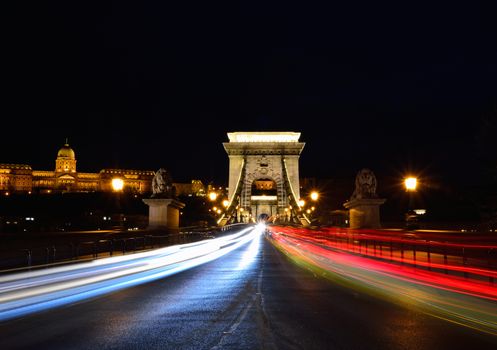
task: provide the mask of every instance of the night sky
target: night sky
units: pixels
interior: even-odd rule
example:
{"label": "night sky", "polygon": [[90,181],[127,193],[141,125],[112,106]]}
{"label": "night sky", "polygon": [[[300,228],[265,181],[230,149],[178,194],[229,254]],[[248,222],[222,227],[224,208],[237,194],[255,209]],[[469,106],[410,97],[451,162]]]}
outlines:
{"label": "night sky", "polygon": [[301,157],[301,177],[352,177],[364,166],[386,177],[395,178],[410,170],[441,181],[469,182],[478,179],[484,154],[497,153],[491,131],[497,117],[497,5],[494,1],[406,2],[347,1],[339,2],[211,2],[105,2],[39,1],[28,4],[16,2],[5,14],[2,48],[2,136],[0,140],[0,163],[28,163],[36,169],[53,169],[57,150],[67,137],[77,156],[79,171],[97,171],[105,167],[149,169],[168,168],[176,181],[186,181],[195,178],[222,183],[228,180],[228,159],[222,145],[230,131],[299,131],[306,145]]}

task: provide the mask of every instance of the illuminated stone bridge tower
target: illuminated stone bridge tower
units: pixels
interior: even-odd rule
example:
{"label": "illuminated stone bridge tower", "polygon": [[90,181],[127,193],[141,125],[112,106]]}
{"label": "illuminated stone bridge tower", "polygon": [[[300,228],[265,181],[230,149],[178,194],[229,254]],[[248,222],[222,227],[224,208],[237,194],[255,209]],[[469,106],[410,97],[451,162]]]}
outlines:
{"label": "illuminated stone bridge tower", "polygon": [[228,134],[229,142],[222,143],[229,157],[229,202],[226,213],[219,221],[220,225],[236,222],[247,222],[261,218],[269,218],[281,221],[292,221],[307,225],[309,221],[299,206],[300,191],[299,178],[299,158],[305,144],[299,141],[300,133],[292,132],[234,132]]}

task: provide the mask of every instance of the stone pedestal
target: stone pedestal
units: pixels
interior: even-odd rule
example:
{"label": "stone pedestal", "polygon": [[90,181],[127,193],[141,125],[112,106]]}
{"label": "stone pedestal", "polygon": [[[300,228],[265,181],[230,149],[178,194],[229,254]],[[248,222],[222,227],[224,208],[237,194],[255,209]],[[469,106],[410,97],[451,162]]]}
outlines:
{"label": "stone pedestal", "polygon": [[344,207],[349,210],[349,216],[350,228],[356,229],[361,228],[381,228],[380,219],[379,206],[384,203],[387,199],[375,198],[370,199],[353,199],[345,203],[344,202]]}
{"label": "stone pedestal", "polygon": [[160,229],[179,230],[179,210],[184,208],[185,204],[174,199],[154,198],[148,199],[143,199],[143,202],[149,206],[149,222],[148,229]]}

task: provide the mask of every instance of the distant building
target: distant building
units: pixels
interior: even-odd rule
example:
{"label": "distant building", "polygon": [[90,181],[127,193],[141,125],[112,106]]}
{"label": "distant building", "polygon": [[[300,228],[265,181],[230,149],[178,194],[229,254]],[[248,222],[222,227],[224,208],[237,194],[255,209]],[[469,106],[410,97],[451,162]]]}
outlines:
{"label": "distant building", "polygon": [[176,196],[205,196],[206,192],[205,187],[201,180],[192,180],[191,183],[173,183],[173,184],[175,188],[175,192]]}
{"label": "distant building", "polygon": [[[122,180],[124,184],[123,190],[135,193],[144,193],[151,192],[151,183],[155,173],[151,170],[112,169],[106,168],[97,173],[78,172],[76,165],[77,161],[74,150],[67,143],[58,151],[54,171],[34,170],[28,164],[0,164],[0,192],[7,194],[15,192],[24,192],[29,193],[33,191],[42,193],[59,192],[90,192],[101,191],[108,192],[113,191],[112,181],[117,178]],[[173,183],[177,190],[177,195],[202,195],[206,189],[200,180],[192,180],[191,184]]]}
{"label": "distant building", "polygon": [[0,190],[5,191],[31,191],[32,187],[32,174],[33,172],[31,166],[24,164],[0,164]]}

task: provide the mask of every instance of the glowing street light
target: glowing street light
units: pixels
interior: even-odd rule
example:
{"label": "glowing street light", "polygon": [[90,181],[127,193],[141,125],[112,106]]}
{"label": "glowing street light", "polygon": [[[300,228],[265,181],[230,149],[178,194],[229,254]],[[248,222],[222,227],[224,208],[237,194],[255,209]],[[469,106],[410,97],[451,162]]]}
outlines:
{"label": "glowing street light", "polygon": [[124,185],[124,181],[122,179],[118,178],[113,178],[112,181],[112,187],[114,191],[121,191],[123,189]]}
{"label": "glowing street light", "polygon": [[413,177],[409,177],[404,180],[404,184],[407,191],[415,191],[417,187],[417,178]]}
{"label": "glowing street light", "polygon": [[217,199],[217,193],[215,192],[211,192],[208,194],[209,200],[214,201]]}
{"label": "glowing street light", "polygon": [[305,201],[302,199],[301,198],[298,202],[299,207],[303,207],[305,205]]}
{"label": "glowing street light", "polygon": [[319,197],[319,193],[315,191],[313,191],[312,193],[311,191],[310,197],[312,201],[317,201]]}
{"label": "glowing street light", "polygon": [[229,202],[226,198],[222,203],[224,207],[228,207],[229,203]]}
{"label": "glowing street light", "polygon": [[413,197],[415,193],[417,186],[417,178],[413,177],[407,177],[404,181],[405,188],[408,193],[408,210],[406,214],[406,228],[410,230],[411,229],[418,229],[418,223],[417,225],[418,218],[417,213],[415,213],[413,209],[414,205],[414,199]]}

